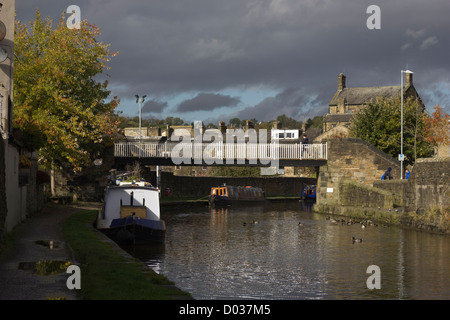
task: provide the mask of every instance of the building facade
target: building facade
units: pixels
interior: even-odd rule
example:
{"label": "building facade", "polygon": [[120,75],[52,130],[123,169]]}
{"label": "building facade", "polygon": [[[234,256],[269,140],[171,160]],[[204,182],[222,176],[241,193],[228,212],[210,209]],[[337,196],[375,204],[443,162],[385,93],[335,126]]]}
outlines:
{"label": "building facade", "polygon": [[[402,91],[400,85],[394,86],[360,87],[350,88],[346,86],[346,76],[341,73],[338,77],[338,84],[337,89],[329,104],[329,110],[328,114],[324,115],[323,126],[323,131],[324,133],[338,126],[344,126],[349,127],[354,114],[360,111],[370,103],[378,98],[392,98],[399,97]],[[407,73],[403,92],[405,98],[412,97],[420,99],[420,98],[413,84],[413,74]]]}

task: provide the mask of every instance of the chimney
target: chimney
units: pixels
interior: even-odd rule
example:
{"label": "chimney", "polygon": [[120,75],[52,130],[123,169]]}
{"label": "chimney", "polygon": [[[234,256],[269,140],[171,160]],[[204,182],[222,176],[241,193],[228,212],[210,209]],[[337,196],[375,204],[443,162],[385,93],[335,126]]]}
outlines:
{"label": "chimney", "polygon": [[406,84],[405,82],[406,88],[410,87],[413,83],[413,74],[411,73],[406,73]]}
{"label": "chimney", "polygon": [[339,73],[338,80],[338,91],[342,91],[346,86],[346,79],[345,75],[341,73],[340,75]]}
{"label": "chimney", "polygon": [[226,134],[226,126],[224,121],[219,121],[219,125],[218,128],[221,132],[222,134]]}

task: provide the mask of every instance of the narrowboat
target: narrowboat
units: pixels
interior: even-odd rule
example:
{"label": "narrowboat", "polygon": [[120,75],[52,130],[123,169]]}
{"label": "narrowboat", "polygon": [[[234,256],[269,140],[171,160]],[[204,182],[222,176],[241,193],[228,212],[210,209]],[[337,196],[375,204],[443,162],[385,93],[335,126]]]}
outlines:
{"label": "narrowboat", "polygon": [[99,212],[95,223],[96,228],[118,243],[125,244],[142,244],[163,242],[166,228],[165,223],[160,217],[159,190],[153,187],[148,183],[144,181],[136,182],[134,181],[130,183],[122,182],[118,185],[111,185],[106,188],[103,207]]}
{"label": "narrowboat", "polygon": [[304,200],[315,200],[316,198],[316,185],[306,185],[301,194],[301,199]]}
{"label": "narrowboat", "polygon": [[264,191],[260,188],[249,186],[230,186],[225,185],[221,186],[213,187],[212,186],[208,201],[210,205],[221,206],[226,206],[239,203],[245,204],[246,203],[259,203],[265,201],[265,196]]}

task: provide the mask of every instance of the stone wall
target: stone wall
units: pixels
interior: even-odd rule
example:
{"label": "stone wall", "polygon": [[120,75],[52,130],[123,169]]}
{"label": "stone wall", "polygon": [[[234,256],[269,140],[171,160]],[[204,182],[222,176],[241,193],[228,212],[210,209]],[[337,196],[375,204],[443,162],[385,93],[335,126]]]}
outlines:
{"label": "stone wall", "polygon": [[339,186],[339,192],[340,196],[338,201],[339,205],[344,206],[373,207],[383,209],[392,209],[394,206],[394,198],[391,192],[352,181],[346,180],[342,180]]}
{"label": "stone wall", "polygon": [[441,208],[445,208],[449,207],[450,192],[449,188],[450,180],[450,158],[443,159],[435,158],[427,158],[425,159],[418,159],[412,171],[411,177],[414,184],[416,210],[421,210],[435,206]]}
{"label": "stone wall", "polygon": [[5,224],[7,213],[6,190],[6,185],[5,162],[5,141],[0,135],[0,239],[2,239],[5,234]]}
{"label": "stone wall", "polygon": [[396,204],[405,208],[405,211],[423,211],[432,208],[437,208],[441,210],[450,207],[450,191],[449,187],[450,181],[450,158],[443,159],[433,158],[417,159],[411,174],[409,180],[385,181],[377,181],[373,186],[389,191],[395,196]]}
{"label": "stone wall", "polygon": [[[328,143],[328,162],[326,166],[321,167],[318,182],[318,197],[314,208],[315,212],[329,213],[369,218],[416,228],[447,233],[450,232],[450,158],[443,158],[417,159],[408,180],[399,180],[400,170],[398,161],[381,152],[368,144],[357,139],[330,139]],[[380,180],[381,176],[388,167],[392,168],[394,180]]]}
{"label": "stone wall", "polygon": [[348,180],[370,186],[376,181],[380,180],[387,168],[391,167],[394,179],[400,178],[400,166],[398,161],[364,141],[360,139],[352,138],[342,138],[338,139],[328,139],[328,158],[327,165],[320,167],[318,182],[318,189],[317,204],[332,205],[338,205],[340,181]]}
{"label": "stone wall", "polygon": [[386,181],[379,181],[373,184],[378,188],[391,192],[395,199],[395,204],[401,207],[404,213],[401,224],[416,228],[449,233],[450,231],[450,158],[427,158],[417,160],[408,180]]}
{"label": "stone wall", "polygon": [[401,207],[405,210],[414,210],[415,204],[415,196],[411,188],[412,187],[411,183],[411,179],[407,180],[403,179],[404,180],[382,180],[374,182],[373,186],[379,189],[385,190],[393,195],[394,207]]}

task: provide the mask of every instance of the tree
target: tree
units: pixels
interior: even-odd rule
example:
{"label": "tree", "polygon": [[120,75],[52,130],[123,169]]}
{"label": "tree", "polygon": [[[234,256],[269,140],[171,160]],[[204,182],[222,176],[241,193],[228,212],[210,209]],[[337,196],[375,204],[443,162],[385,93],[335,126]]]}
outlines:
{"label": "tree", "polygon": [[74,171],[79,172],[83,166],[90,164],[105,146],[112,143],[114,134],[118,131],[118,117],[114,110],[120,102],[116,97],[106,103],[110,93],[107,89],[108,82],[99,83],[93,78],[104,70],[111,57],[118,53],[110,53],[107,45],[97,41],[96,36],[100,34],[100,29],[83,21],[79,30],[66,28],[64,12],[55,30],[52,26],[53,21],[47,18],[43,21],[37,9],[35,19],[28,26],[17,20],[15,27],[14,109],[14,125],[22,131],[25,145],[31,149],[39,149],[41,164],[48,168],[53,163],[70,164]]}
{"label": "tree", "polygon": [[291,129],[300,128],[302,127],[302,122],[296,120],[283,114],[284,115],[279,115],[276,119],[276,121],[280,122],[281,126],[281,128],[287,128]]}
{"label": "tree", "polygon": [[[351,136],[363,139],[396,159],[401,150],[401,115],[400,98],[378,98],[358,113],[353,116],[351,128]],[[404,128],[403,133],[404,153],[407,159],[407,163],[413,163],[419,157],[425,157],[430,155],[431,151],[430,145],[424,139],[425,122],[424,107],[417,99],[409,98],[404,101]]]}
{"label": "tree", "polygon": [[166,117],[165,122],[167,125],[172,126],[178,126],[183,125],[184,121],[178,117]]}
{"label": "tree", "polygon": [[[230,119],[229,121],[229,125],[233,128],[240,128],[244,125],[242,125],[242,121],[238,118],[235,117],[235,118]],[[244,120],[244,124],[245,126],[245,122]]]}
{"label": "tree", "polygon": [[434,146],[439,148],[441,145],[445,145],[449,144],[450,140],[450,115],[442,112],[442,110],[438,104],[434,109],[435,109],[431,116],[425,118],[425,140]]}
{"label": "tree", "polygon": [[323,127],[323,116],[315,116],[313,119],[309,118],[308,119],[305,124],[305,126],[306,130],[310,128],[315,128],[322,129]]}

